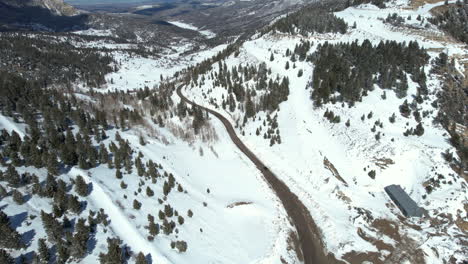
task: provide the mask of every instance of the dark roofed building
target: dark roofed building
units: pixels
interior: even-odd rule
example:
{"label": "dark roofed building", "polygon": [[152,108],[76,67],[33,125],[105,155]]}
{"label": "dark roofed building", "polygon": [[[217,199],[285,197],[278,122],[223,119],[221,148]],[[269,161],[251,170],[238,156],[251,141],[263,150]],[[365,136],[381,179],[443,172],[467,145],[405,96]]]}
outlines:
{"label": "dark roofed building", "polygon": [[393,201],[399,208],[405,216],[410,217],[419,217],[423,216],[423,209],[417,205],[401,187],[400,185],[390,185],[384,188],[386,192],[390,197]]}

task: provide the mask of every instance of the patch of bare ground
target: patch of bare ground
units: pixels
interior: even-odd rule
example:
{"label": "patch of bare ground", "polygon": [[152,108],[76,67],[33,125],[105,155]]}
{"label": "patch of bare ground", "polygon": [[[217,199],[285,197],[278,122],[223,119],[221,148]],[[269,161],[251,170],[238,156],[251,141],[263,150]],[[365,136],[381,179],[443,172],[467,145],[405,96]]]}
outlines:
{"label": "patch of bare ground", "polygon": [[334,165],[325,157],[323,163],[324,163],[324,167],[330,171],[338,180],[342,182],[347,186],[348,186],[347,182],[343,179]]}
{"label": "patch of bare ground", "polygon": [[385,263],[380,259],[380,253],[374,252],[357,252],[353,250],[353,251],[346,253],[343,257],[343,259],[349,263],[354,264],[360,264],[366,262],[370,262],[374,264],[381,264]]}
{"label": "patch of bare ground", "polygon": [[351,198],[350,198],[346,195],[340,190],[336,193],[337,198],[338,198],[343,201],[347,204],[349,205],[352,201]]}
{"label": "patch of bare ground", "polygon": [[[376,237],[366,233],[364,229],[358,228],[357,233],[361,238],[375,246],[379,250],[376,252],[359,252],[353,251],[346,253],[342,258],[350,263],[356,263],[371,262],[374,264],[388,264],[401,263],[408,261],[411,263],[425,263],[424,253],[420,247],[420,243],[408,236],[403,230],[408,228],[421,231],[420,227],[412,223],[403,217],[399,217],[398,221],[394,221],[387,219],[379,219],[367,218],[370,228],[377,233]],[[382,236],[386,236],[394,241],[394,244],[388,244],[382,240]]]}
{"label": "patch of bare ground", "polygon": [[374,164],[379,167],[379,168],[383,170],[387,168],[388,168],[389,165],[392,165],[396,163],[391,159],[387,158],[374,158]]}
{"label": "patch of bare ground", "polygon": [[[458,216],[456,221],[455,222],[458,227],[459,227],[462,232],[468,235],[468,221],[466,221],[466,218],[461,218],[463,217]],[[465,203],[464,206],[464,211],[465,209],[464,215],[467,215],[468,213],[468,204]]]}
{"label": "patch of bare ground", "polygon": [[401,237],[399,233],[399,227],[396,223],[386,219],[376,219],[376,220],[372,222],[371,226],[376,229],[380,232],[384,234],[397,241],[398,241],[402,238]]}
{"label": "patch of bare ground", "polygon": [[410,6],[412,7],[410,8],[416,9],[426,4],[431,4],[441,2],[441,0],[411,0]]}
{"label": "patch of bare ground", "polygon": [[[442,32],[430,31],[425,29],[413,28],[412,28],[407,27],[403,29],[410,35],[414,35],[422,37],[426,40],[433,41],[450,43],[455,44],[460,43],[460,42],[447,34],[441,33]],[[399,31],[403,28],[400,27],[395,27],[394,30]]]}
{"label": "patch of bare ground", "polygon": [[290,251],[290,250],[294,250],[296,254],[299,261],[303,262],[304,260],[304,258],[303,253],[301,249],[301,245],[299,240],[297,236],[294,232],[290,231],[287,240],[288,246],[287,250]]}
{"label": "patch of bare ground", "polygon": [[379,251],[380,252],[383,250],[390,251],[390,253],[394,249],[392,245],[384,243],[384,242],[369,235],[362,229],[360,228],[358,228],[357,232],[360,237],[366,241],[374,245]]}
{"label": "patch of bare ground", "polygon": [[235,202],[237,203],[233,203],[227,206],[227,208],[233,208],[237,206],[248,205],[252,204],[252,202]]}

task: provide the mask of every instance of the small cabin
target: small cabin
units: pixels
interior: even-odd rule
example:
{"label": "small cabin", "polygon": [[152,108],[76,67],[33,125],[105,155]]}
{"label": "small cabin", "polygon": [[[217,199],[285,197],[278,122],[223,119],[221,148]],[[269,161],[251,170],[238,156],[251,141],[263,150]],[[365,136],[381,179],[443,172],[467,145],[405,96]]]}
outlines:
{"label": "small cabin", "polygon": [[416,202],[402,189],[400,185],[390,185],[384,188],[384,189],[389,196],[392,200],[398,207],[406,217],[422,217],[423,215],[424,210],[416,204]]}

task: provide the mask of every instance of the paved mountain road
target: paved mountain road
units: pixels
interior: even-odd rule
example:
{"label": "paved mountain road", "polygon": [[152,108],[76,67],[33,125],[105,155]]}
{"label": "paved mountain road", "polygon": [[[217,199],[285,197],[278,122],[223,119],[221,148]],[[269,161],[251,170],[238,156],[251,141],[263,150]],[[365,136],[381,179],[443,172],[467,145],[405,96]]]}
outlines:
{"label": "paved mountain road", "polygon": [[315,264],[338,263],[343,263],[336,260],[333,254],[326,255],[324,251],[324,247],[319,229],[316,225],[307,209],[297,196],[288,188],[286,184],[277,178],[261,161],[239,138],[230,122],[223,116],[220,113],[199,105],[191,101],[181,93],[182,86],[177,87],[177,93],[180,98],[187,103],[201,108],[218,118],[224,125],[232,141],[256,166],[262,173],[265,179],[281,201],[285,209],[296,228],[299,236],[300,245],[305,264]]}

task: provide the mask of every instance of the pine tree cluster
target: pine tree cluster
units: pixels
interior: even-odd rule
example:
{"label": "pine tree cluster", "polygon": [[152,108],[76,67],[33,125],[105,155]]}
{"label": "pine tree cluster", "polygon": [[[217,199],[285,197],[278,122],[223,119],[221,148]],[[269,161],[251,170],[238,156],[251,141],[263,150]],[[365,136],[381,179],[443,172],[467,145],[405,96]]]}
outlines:
{"label": "pine tree cluster", "polygon": [[[382,42],[377,46],[373,46],[368,39],[361,44],[355,42],[348,44],[338,44],[334,45],[326,43],[318,47],[316,52],[308,58],[315,63],[312,85],[313,89],[311,96],[316,106],[332,101],[345,101],[351,103],[361,100],[361,96],[374,89],[374,83],[385,89],[391,89],[395,91],[397,96],[401,98],[405,96],[408,88],[407,74],[410,74],[412,79],[419,84],[418,96],[427,95],[426,78],[424,66],[428,61],[428,56],[425,50],[419,47],[418,42],[410,42],[408,45],[392,41]],[[339,94],[336,98],[335,93]]]}
{"label": "pine tree cluster", "polygon": [[333,13],[329,12],[331,7],[329,5],[334,3],[315,3],[302,8],[298,11],[288,15],[285,17],[278,20],[271,26],[264,30],[264,33],[274,30],[284,33],[307,35],[315,33],[339,33],[343,34],[347,32],[347,28],[348,26],[344,20],[335,16]]}
{"label": "pine tree cluster", "polygon": [[101,55],[97,49],[85,48],[77,48],[69,43],[65,42],[59,42],[55,39],[46,40],[36,36],[30,36],[27,34],[10,33],[0,34],[0,66],[6,70],[10,70],[14,73],[21,72],[22,76],[28,79],[48,83],[67,83],[79,80],[84,81],[89,87],[99,87],[106,83],[105,75],[116,70],[109,65],[114,61],[110,55]]}
{"label": "pine tree cluster", "polygon": [[450,7],[444,12],[440,14],[429,19],[430,22],[436,25],[457,39],[463,42],[468,43],[468,1],[464,0],[463,4],[460,0],[458,0],[456,4]]}

